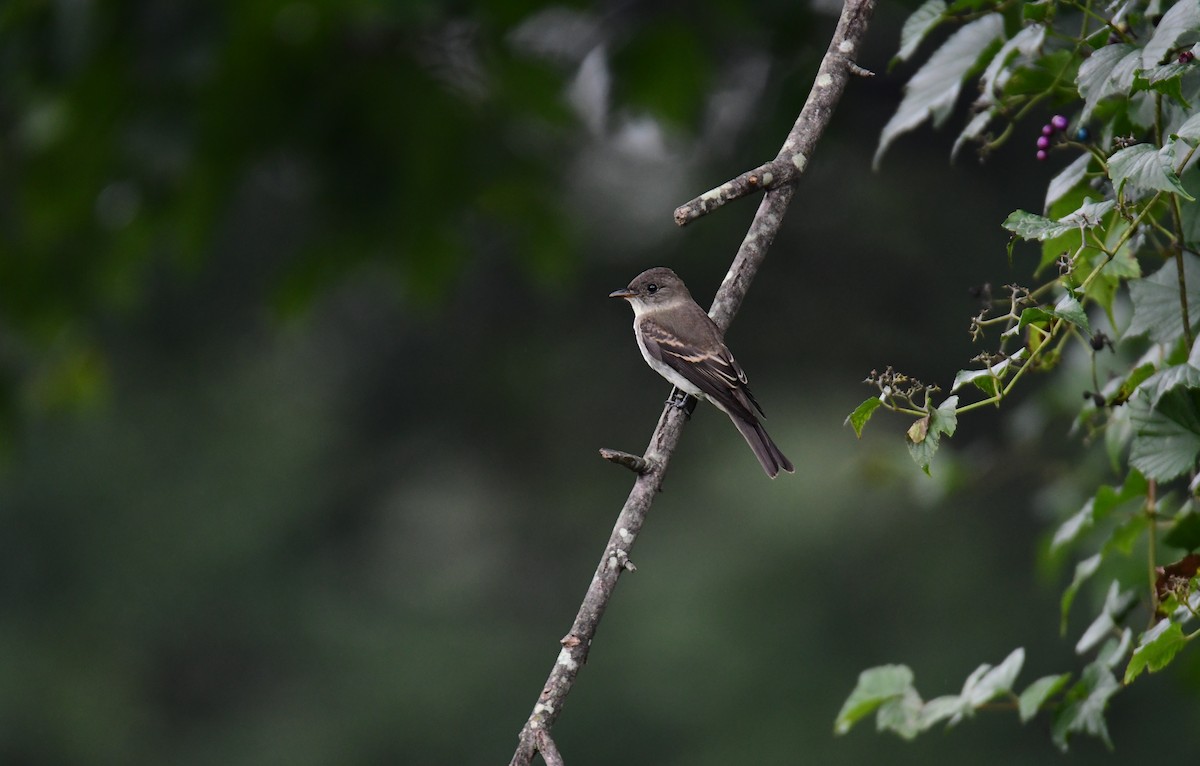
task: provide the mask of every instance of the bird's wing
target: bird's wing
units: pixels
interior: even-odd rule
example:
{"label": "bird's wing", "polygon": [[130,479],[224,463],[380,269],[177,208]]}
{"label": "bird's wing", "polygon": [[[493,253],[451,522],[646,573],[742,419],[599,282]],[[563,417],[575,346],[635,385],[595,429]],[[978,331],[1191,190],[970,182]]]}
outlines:
{"label": "bird's wing", "polygon": [[[716,339],[716,344],[719,349],[716,353],[706,350],[693,340],[679,337],[650,317],[643,317],[640,323],[641,336],[648,353],[680,374],[728,412],[756,422],[755,409],[760,417],[764,414],[747,386],[747,377],[725,345]],[[714,339],[720,338],[714,326]]]}

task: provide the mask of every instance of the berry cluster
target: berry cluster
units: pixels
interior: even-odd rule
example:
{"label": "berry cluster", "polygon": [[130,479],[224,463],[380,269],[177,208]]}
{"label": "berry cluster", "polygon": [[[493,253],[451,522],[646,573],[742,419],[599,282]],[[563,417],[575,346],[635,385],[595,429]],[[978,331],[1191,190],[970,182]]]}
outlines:
{"label": "berry cluster", "polygon": [[1049,123],[1043,126],[1041,133],[1036,142],[1037,148],[1037,152],[1036,156],[1039,161],[1043,161],[1047,159],[1047,149],[1049,148],[1051,138],[1055,133],[1066,130],[1068,123],[1068,119],[1064,116],[1060,114],[1052,117]]}

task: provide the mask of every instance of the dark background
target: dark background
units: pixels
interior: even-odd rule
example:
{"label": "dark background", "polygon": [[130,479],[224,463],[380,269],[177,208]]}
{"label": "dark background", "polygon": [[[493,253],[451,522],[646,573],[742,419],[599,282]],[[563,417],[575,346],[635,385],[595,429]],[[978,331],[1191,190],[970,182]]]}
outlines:
{"label": "dark background", "polygon": [[[582,596],[632,477],[596,458],[598,446],[641,451],[669,390],[638,357],[628,308],[604,297],[650,265],[671,266],[707,304],[758,204],[745,199],[680,231],[670,217],[675,206],[774,155],[803,102],[836,20],[823,4],[628,2],[573,6],[526,2],[9,2],[0,8],[0,356],[4,456],[0,474],[0,762],[15,764],[506,763]],[[853,81],[799,188],[784,227],[728,337],[797,472],[769,482],[723,415],[703,406],[688,426],[653,511],[555,734],[568,763],[882,762],[1059,763],[1044,716],[1023,727],[1005,710],[908,744],[861,727],[835,739],[832,721],[862,668],[892,661],[912,665],[925,698],[957,692],[971,669],[1027,647],[1021,682],[1082,666],[1071,650],[1095,603],[1081,597],[1068,637],[1057,638],[1058,597],[1074,563],[1045,556],[1045,533],[1085,499],[1078,472],[1106,479],[1103,457],[1067,431],[1087,378],[1082,353],[1055,379],[1032,379],[1003,411],[965,415],[926,478],[904,450],[905,420],[879,411],[860,442],[842,419],[872,391],[859,381],[888,364],[944,388],[977,351],[967,335],[972,285],[1028,280],[1037,253],[1020,250],[1010,268],[1000,223],[1013,208],[1037,210],[1056,165],[1033,160],[1034,121],[986,165],[946,159],[959,122],[899,140],[875,174],[869,159],[912,66],[886,74],[907,7],[883,3],[860,62],[879,76]],[[1178,758],[1193,753],[1195,661],[1114,698],[1112,758],[1093,740],[1078,741],[1071,761]]]}

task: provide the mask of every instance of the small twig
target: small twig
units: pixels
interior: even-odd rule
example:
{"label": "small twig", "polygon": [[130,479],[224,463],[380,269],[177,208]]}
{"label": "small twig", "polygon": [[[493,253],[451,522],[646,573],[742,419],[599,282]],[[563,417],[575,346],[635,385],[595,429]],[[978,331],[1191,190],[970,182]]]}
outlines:
{"label": "small twig", "polygon": [[813,152],[851,75],[870,76],[870,72],[858,66],[854,58],[863,39],[875,5],[875,0],[851,0],[846,3],[805,105],[776,158],[721,185],[678,207],[674,214],[676,225],[683,226],[731,201],[759,190],[781,189],[791,186],[805,170]]}
{"label": "small twig", "polygon": [[537,742],[537,748],[547,766],[565,766],[564,762],[549,732],[544,730],[538,733]]}
{"label": "small twig", "polygon": [[852,61],[847,61],[847,67],[850,73],[856,76],[867,78],[874,77],[875,73],[872,71],[862,67]]}
{"label": "small twig", "polygon": [[[532,712],[523,727],[510,766],[527,766],[546,742],[552,753],[542,753],[549,765],[552,757],[561,759],[548,736],[589,652],[593,638],[622,572],[635,569],[628,557],[656,495],[660,492],[667,465],[679,441],[686,418],[685,411],[671,405],[665,406],[643,458],[647,469],[639,474],[617,519],[602,556],[573,623]],[[875,0],[847,0],[810,95],[779,155],[795,165],[801,158],[805,164],[831,117],[850,73],[846,65],[866,35],[867,25],[875,7]],[[779,185],[779,181],[764,197],[725,279],[717,291],[709,314],[722,331],[727,330],[779,229],[795,188],[793,183]],[[790,176],[792,182],[799,177],[798,171]]]}
{"label": "small twig", "polygon": [[638,474],[645,474],[651,467],[649,462],[643,457],[622,451],[605,448],[600,448],[599,453],[602,459],[625,467]]}

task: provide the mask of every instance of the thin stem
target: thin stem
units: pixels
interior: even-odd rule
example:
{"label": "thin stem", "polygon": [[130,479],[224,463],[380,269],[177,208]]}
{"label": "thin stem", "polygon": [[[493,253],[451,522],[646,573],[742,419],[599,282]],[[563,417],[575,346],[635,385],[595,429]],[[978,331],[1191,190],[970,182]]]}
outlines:
{"label": "thin stem", "polygon": [[1148,529],[1147,556],[1148,562],[1147,566],[1148,570],[1151,610],[1151,620],[1152,622],[1159,606],[1157,593],[1156,546],[1157,528],[1153,521],[1156,505],[1157,484],[1156,480],[1151,479],[1148,483],[1146,502],[1143,511],[1152,519]]}

